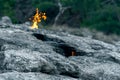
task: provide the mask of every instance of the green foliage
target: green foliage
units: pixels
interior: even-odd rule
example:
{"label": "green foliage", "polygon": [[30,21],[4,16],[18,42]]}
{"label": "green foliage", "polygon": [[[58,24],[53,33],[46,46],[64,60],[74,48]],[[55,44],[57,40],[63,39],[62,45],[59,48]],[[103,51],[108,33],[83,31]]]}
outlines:
{"label": "green foliage", "polygon": [[61,2],[62,2],[64,6],[70,6],[73,12],[76,13],[80,14],[82,18],[83,16],[83,18],[86,17],[86,14],[91,11],[93,11],[99,8],[100,6],[100,1],[98,0],[61,0]]}
{"label": "green foliage", "polygon": [[90,26],[90,28],[92,28],[103,31],[108,34],[113,33],[120,34],[120,26],[119,17],[118,19],[119,14],[118,13],[120,12],[120,8],[118,8],[114,9],[114,6],[109,6],[111,5],[104,7],[104,9],[101,9],[89,14],[87,18],[88,19],[85,19],[83,24],[88,25],[86,26]]}
{"label": "green foliage", "polygon": [[0,0],[0,6],[1,4],[0,11],[1,12],[0,16],[7,16],[5,15],[9,16],[13,19],[15,18],[13,17],[15,13],[14,14],[14,9],[13,9],[15,5],[14,4],[15,0],[10,0],[8,1],[4,0]]}

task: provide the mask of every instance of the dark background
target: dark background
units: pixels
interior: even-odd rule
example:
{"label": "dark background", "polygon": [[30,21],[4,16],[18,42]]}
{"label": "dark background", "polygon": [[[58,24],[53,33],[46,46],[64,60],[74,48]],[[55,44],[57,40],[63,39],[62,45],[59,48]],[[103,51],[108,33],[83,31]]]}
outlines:
{"label": "dark background", "polygon": [[[33,16],[35,13],[35,9],[38,8],[39,8],[40,11],[45,12],[46,12],[47,16],[47,21],[43,21],[42,24],[45,25],[54,25],[52,24],[63,25],[67,25],[67,26],[75,28],[86,27],[90,29],[96,29],[96,30],[104,32],[106,34],[115,34],[120,35],[120,0],[59,0],[61,1],[57,0],[0,0],[0,17],[5,16],[9,16],[12,20],[13,23],[23,23],[30,20],[28,19]],[[61,13],[58,19],[55,24],[55,22],[55,19],[58,14],[60,10],[58,9],[60,8],[58,4],[61,4],[62,6],[63,13]]]}

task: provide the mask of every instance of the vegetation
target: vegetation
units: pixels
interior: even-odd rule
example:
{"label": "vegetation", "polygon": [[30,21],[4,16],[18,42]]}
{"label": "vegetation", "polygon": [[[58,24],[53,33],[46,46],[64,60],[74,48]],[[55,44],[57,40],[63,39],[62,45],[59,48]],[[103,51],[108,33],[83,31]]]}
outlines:
{"label": "vegetation", "polygon": [[60,1],[61,5],[62,3],[63,8],[68,8],[62,13],[64,14],[60,15],[59,19],[57,22],[57,24],[61,25],[63,24],[67,24],[68,26],[75,27],[82,27],[84,26],[92,29],[96,29],[104,32],[107,34],[115,33],[116,34],[120,34],[120,0],[0,0],[0,6],[1,4],[0,11],[0,17],[7,15],[7,16],[11,17],[12,21],[15,23],[22,23],[29,20],[28,19],[35,13],[35,8],[37,8],[38,7],[41,11],[46,12],[48,17],[47,22],[43,23],[49,25],[50,25],[54,23],[54,20],[56,16],[59,12],[59,7],[58,2]]}

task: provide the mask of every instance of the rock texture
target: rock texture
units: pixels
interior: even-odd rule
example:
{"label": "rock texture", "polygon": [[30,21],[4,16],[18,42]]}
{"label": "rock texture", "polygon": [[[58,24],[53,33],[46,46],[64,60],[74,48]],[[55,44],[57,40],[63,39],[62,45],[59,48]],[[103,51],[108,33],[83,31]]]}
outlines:
{"label": "rock texture", "polygon": [[3,17],[0,22],[0,73],[0,80],[120,80],[120,42],[116,42],[115,44],[110,44],[100,41],[88,38],[72,35],[68,33],[51,31],[43,29],[33,30],[29,29],[30,25],[28,22],[24,24],[12,24],[12,23],[8,17]]}

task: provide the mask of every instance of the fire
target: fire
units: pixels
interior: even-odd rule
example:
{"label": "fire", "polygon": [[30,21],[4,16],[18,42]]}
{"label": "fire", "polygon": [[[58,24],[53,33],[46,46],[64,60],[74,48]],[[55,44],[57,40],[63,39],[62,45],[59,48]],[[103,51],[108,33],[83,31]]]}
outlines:
{"label": "fire", "polygon": [[73,50],[72,52],[72,56],[75,56],[75,52]]}
{"label": "fire", "polygon": [[33,17],[33,21],[32,19],[33,25],[32,23],[31,29],[38,29],[38,23],[40,23],[42,19],[45,20],[47,19],[46,14],[46,13],[39,12],[41,13],[39,13],[38,7],[36,10],[36,13]]}

